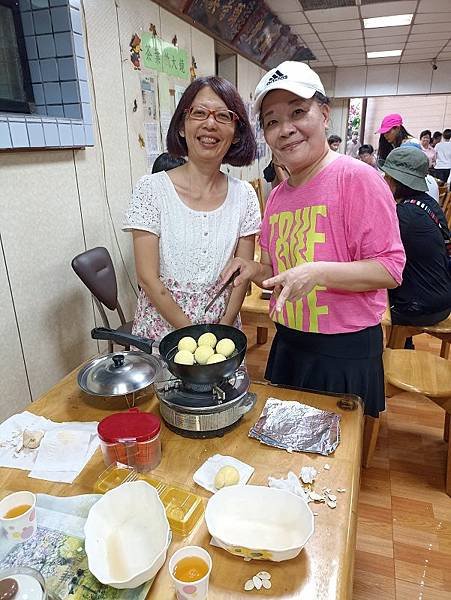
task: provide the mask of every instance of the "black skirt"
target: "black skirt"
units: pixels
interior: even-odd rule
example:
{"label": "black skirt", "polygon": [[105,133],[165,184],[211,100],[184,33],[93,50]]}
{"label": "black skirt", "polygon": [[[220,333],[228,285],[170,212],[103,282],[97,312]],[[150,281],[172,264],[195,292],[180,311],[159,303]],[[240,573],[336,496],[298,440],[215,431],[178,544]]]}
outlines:
{"label": "black skirt", "polygon": [[273,341],[264,378],[275,384],[292,386],[309,390],[338,393],[348,393],[360,396],[364,402],[365,414],[376,417],[385,409],[385,397],[383,363],[382,361],[383,341],[382,329],[380,325],[369,327],[357,332],[336,334],[321,334],[300,332],[276,323],[277,332]]}

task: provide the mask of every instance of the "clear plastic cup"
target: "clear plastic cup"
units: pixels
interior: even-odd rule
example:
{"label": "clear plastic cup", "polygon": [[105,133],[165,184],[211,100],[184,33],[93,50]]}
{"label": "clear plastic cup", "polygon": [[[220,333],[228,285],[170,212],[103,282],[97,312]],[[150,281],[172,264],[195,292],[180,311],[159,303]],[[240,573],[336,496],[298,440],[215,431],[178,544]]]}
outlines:
{"label": "clear plastic cup", "polygon": [[[186,546],[176,551],[172,556],[169,562],[169,572],[172,580],[175,586],[177,600],[185,600],[192,597],[198,600],[205,600],[208,596],[208,588],[210,575],[212,567],[212,560],[208,552],[202,548],[197,546]],[[175,577],[174,572],[176,566],[180,560],[187,557],[199,557],[207,564],[208,568],[206,575],[197,581],[189,582],[179,580]]]}

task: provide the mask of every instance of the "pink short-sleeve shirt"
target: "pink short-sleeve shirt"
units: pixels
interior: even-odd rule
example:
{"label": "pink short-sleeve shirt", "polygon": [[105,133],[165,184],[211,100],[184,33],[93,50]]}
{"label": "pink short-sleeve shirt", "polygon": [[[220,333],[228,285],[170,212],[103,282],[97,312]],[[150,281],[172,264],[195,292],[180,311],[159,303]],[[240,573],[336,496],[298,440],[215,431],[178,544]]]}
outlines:
{"label": "pink short-sleeve shirt", "polygon": [[[349,262],[370,259],[381,263],[395,280],[400,284],[405,261],[405,255],[400,236],[395,201],[385,181],[369,166],[350,157],[342,156],[333,161],[307,183],[298,187],[291,187],[286,180],[273,190],[268,200],[262,225],[261,247],[270,254],[274,275],[306,262],[328,261],[337,262]],[[280,313],[275,312],[275,299],[271,297],[270,312],[273,319],[287,327],[307,332],[330,334],[353,332],[379,323],[387,303],[387,290],[352,292],[321,287],[317,287],[297,302],[287,302]]]}

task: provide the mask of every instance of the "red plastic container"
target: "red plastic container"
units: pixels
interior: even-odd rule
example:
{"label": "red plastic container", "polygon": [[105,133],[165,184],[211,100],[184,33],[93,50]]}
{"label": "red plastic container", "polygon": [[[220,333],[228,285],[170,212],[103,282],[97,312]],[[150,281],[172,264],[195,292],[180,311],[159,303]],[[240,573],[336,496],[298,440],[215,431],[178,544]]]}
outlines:
{"label": "red plastic container", "polygon": [[133,408],[126,412],[112,414],[102,420],[98,426],[98,430],[104,462],[108,466],[113,463],[117,462],[135,467],[138,471],[143,472],[151,470],[157,467],[161,460],[161,441],[160,437],[161,421],[159,417],[151,413],[140,412],[138,408]]}

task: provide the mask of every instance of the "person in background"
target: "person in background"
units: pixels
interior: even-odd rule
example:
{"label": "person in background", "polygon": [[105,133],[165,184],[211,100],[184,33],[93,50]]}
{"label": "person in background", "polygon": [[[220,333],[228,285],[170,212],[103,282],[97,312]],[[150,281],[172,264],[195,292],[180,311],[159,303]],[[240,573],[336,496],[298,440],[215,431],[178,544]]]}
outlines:
{"label": "person in background", "polygon": [[358,139],[358,132],[354,131],[353,133],[352,131],[351,139],[347,141],[346,148],[346,155],[350,156],[357,159],[358,153],[359,144]]}
{"label": "person in background", "polygon": [[434,149],[435,148],[436,144],[442,141],[442,133],[439,131],[435,131],[433,135],[432,134],[431,145]]}
{"label": "person in background", "polygon": [[281,181],[285,180],[289,175],[285,168],[281,166],[276,164],[275,165],[272,159],[271,161],[263,171],[263,176],[266,181],[271,184],[272,189],[281,183]]}
{"label": "person in background", "polygon": [[[382,169],[397,204],[396,208],[402,240],[406,254],[406,264],[403,274],[403,283],[397,288],[388,290],[391,309],[391,320],[393,325],[411,325],[426,326],[435,324],[447,318],[451,311],[451,278],[449,260],[444,238],[449,238],[449,232],[445,217],[439,205],[428,196],[425,180],[428,170],[428,159],[423,153],[414,147],[403,146],[392,151],[386,160]],[[412,348],[411,341],[405,346]]]}
{"label": "person in background", "polygon": [[358,154],[358,158],[363,162],[376,169],[377,169],[377,163],[376,159],[374,155],[374,149],[372,145],[368,144],[365,144],[359,147]]}
{"label": "person in background", "polygon": [[435,177],[446,183],[449,178],[451,170],[451,129],[448,128],[443,131],[443,140],[435,145],[436,159],[435,168],[433,173]]}
{"label": "person in background", "polygon": [[339,147],[342,141],[341,137],[337,135],[333,134],[328,137],[327,141],[329,146],[331,150],[337,152],[339,151]]}
{"label": "person in background", "polygon": [[152,174],[154,174],[163,171],[168,171],[182,165],[186,162],[184,158],[180,157],[175,157],[171,156],[168,152],[164,152],[157,157],[154,162],[152,168]]}
{"label": "person in background", "polygon": [[291,176],[272,191],[265,208],[260,241],[261,262],[238,258],[231,261],[221,276],[224,282],[239,268],[241,274],[234,280],[234,286],[251,280],[260,287],[273,290],[268,311],[277,328],[269,356],[265,377],[273,383],[320,391],[357,394],[363,399],[366,414],[376,418],[385,407],[384,378],[382,360],[383,343],[380,322],[386,306],[387,288],[397,287],[401,280],[405,257],[400,237],[395,207],[389,188],[375,170],[362,162],[332,151],[327,144],[326,131],[329,122],[330,106],[320,77],[305,63],[286,61],[265,75],[256,88],[254,109],[259,115],[265,138],[277,162],[288,167]]}
{"label": "person in background", "polygon": [[409,144],[420,148],[420,141],[407,132],[404,126],[402,116],[398,114],[389,114],[383,118],[380,128],[375,132],[380,134],[378,149],[378,166],[381,167],[389,154],[393,149],[405,144]]}
{"label": "person in background", "polygon": [[427,157],[429,162],[429,169],[434,168],[436,160],[436,152],[435,148],[431,146],[430,141],[431,143],[431,134],[430,130],[423,130],[420,135],[420,148],[424,153]]}
{"label": "person in background", "polygon": [[260,207],[256,193],[249,183],[226,175],[220,170],[222,163],[237,166],[251,165],[256,155],[256,143],[243,101],[232,84],[223,78],[211,76],[197,78],[188,86],[178,104],[170,124],[167,137],[167,152],[174,157],[188,157],[187,162],[171,170],[144,176],[137,182],[125,219],[123,229],[132,232],[137,276],[140,288],[132,333],[158,341],[172,330],[197,323],[219,323],[239,326],[239,311],[247,290],[247,284],[230,289],[220,296],[208,312],[204,314],[204,307],[221,287],[220,273],[233,256],[250,259],[254,257],[254,239],[260,228]]}

